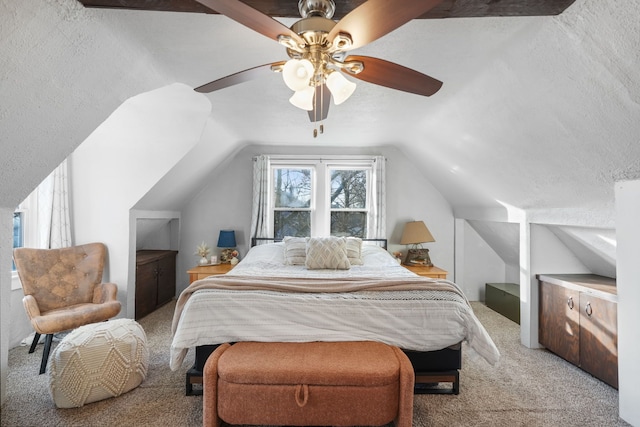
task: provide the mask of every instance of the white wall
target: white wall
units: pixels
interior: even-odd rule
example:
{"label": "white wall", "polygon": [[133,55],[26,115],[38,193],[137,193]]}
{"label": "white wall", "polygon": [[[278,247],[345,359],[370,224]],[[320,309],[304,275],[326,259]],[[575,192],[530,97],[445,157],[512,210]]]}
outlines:
{"label": "white wall", "polygon": [[531,348],[539,347],[538,338],[538,282],[536,278],[536,274],[592,273],[546,226],[537,224],[529,224],[530,230],[528,245],[530,259],[529,270],[523,274],[529,279],[521,282],[521,340],[524,345]]}
{"label": "white wall", "polygon": [[133,267],[135,263],[135,231],[130,228],[130,209],[198,142],[210,108],[210,102],[183,84],[174,84],[169,86],[134,97],[126,101],[101,125],[97,128],[71,156],[71,171],[73,219],[76,244],[98,241],[104,242],[109,249],[108,261],[105,267],[104,280],[118,284],[118,298],[124,306],[120,316],[134,317],[135,279]]}
{"label": "white wall", "polygon": [[640,335],[637,328],[640,323],[640,311],[637,307],[640,296],[640,264],[638,260],[640,236],[640,228],[638,221],[640,214],[640,181],[616,182],[617,240],[617,281],[618,303],[618,361],[619,383],[619,405],[620,417],[632,425],[640,426],[640,389],[638,385],[640,378]]}
{"label": "white wall", "polygon": [[485,283],[500,283],[506,281],[506,265],[503,259],[486,242],[467,221],[459,219],[456,222],[456,283],[461,286],[470,301],[485,301]]}
{"label": "white wall", "polygon": [[6,383],[8,364],[9,334],[8,331],[11,317],[10,312],[11,308],[10,303],[11,281],[11,265],[13,241],[13,237],[9,230],[13,230],[13,209],[9,209],[0,207],[0,318],[1,322],[0,333],[0,405],[4,402],[6,395]]}
{"label": "white wall", "polygon": [[357,149],[310,147],[283,147],[247,146],[213,171],[206,179],[207,184],[182,212],[181,243],[178,259],[178,293],[188,285],[187,270],[196,264],[197,258],[194,254],[196,246],[203,241],[215,249],[220,229],[233,229],[236,233],[236,238],[241,256],[247,253],[250,243],[250,225],[252,194],[252,158],[259,154],[339,155],[356,154],[369,155],[380,154],[387,157],[387,231],[390,251],[407,249],[399,244],[404,224],[408,220],[424,220],[437,241],[427,244],[433,263],[449,272],[449,278],[453,279],[453,219],[451,207],[442,196],[420,173],[414,164],[402,152],[392,147]]}

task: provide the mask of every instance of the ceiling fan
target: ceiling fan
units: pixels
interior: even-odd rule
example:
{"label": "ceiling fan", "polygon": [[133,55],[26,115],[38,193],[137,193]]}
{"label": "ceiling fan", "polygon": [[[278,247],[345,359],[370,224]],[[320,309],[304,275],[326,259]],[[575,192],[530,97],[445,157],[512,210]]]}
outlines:
{"label": "ceiling fan", "polygon": [[[335,105],[344,102],[355,90],[355,84],[344,77],[343,74],[371,83],[424,96],[434,95],[440,88],[443,82],[417,71],[385,60],[367,56],[347,55],[348,51],[361,47],[383,36],[439,4],[443,0],[369,0],[353,10],[337,22],[332,20],[335,9],[335,0],[299,0],[298,8],[302,18],[289,28],[267,15],[238,0],[196,0],[200,3],[284,45],[290,59],[262,65],[232,74],[195,88],[197,92],[208,93],[250,80],[272,72],[282,72],[285,84],[295,92],[289,101],[294,105],[308,111],[310,120],[316,122],[324,120],[328,116],[329,100],[333,97]],[[317,136],[316,128],[313,136]]]}

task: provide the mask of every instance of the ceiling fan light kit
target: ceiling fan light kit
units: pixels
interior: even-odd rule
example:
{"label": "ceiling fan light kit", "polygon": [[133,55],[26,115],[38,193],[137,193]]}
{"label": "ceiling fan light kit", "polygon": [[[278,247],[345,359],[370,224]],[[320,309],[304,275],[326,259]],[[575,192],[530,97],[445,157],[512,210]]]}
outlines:
{"label": "ceiling fan light kit", "polygon": [[[290,100],[294,106],[309,111],[309,117],[312,123],[326,119],[330,97],[337,106],[345,101],[355,92],[356,84],[345,78],[343,74],[378,85],[428,97],[440,89],[442,82],[419,72],[385,60],[364,56],[347,56],[346,52],[374,41],[439,4],[443,0],[368,0],[336,22],[332,20],[335,10],[335,0],[299,0],[298,8],[302,18],[289,28],[239,0],[196,0],[200,3],[278,42],[284,46],[290,59],[252,68],[208,83],[194,90],[206,93],[228,87],[264,75],[266,71],[282,72],[284,82],[294,93]],[[314,137],[318,134],[314,128]]]}
{"label": "ceiling fan light kit", "polygon": [[313,110],[313,102],[315,94],[315,90],[313,87],[307,86],[307,88],[294,92],[293,96],[289,99],[290,103],[299,108],[304,110],[311,111]]}
{"label": "ceiling fan light kit", "polygon": [[326,79],[326,83],[333,97],[335,105],[340,105],[345,101],[352,95],[356,88],[356,84],[348,80],[343,76],[336,71],[330,73]]}

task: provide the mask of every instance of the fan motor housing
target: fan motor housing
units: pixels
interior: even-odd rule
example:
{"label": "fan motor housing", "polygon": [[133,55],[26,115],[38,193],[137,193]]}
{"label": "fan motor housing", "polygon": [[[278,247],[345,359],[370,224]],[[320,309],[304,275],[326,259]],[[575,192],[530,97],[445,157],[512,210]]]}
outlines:
{"label": "fan motor housing", "polygon": [[333,17],[335,10],[335,2],[332,0],[299,0],[298,6],[299,12],[302,18],[305,18],[313,16],[321,16],[330,19]]}
{"label": "fan motor housing", "polygon": [[330,44],[327,38],[328,33],[335,27],[336,22],[330,19],[318,16],[314,16],[305,18],[298,21],[291,26],[291,30],[302,37],[308,45],[318,45],[322,46]]}

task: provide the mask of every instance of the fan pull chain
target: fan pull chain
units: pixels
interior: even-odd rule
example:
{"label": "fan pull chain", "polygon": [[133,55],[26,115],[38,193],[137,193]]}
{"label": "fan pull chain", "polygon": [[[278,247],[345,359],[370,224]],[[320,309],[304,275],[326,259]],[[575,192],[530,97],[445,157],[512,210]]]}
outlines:
{"label": "fan pull chain", "polygon": [[[313,137],[316,138],[318,134],[318,129],[320,134],[323,134],[324,131],[323,120],[322,118],[320,121],[319,130],[317,126],[316,126],[313,131]],[[321,115],[324,110],[323,108],[324,102],[324,88],[320,87],[320,107]],[[318,108],[314,108],[314,123],[317,123],[317,119]],[[316,99],[314,97],[314,107],[317,107]],[[317,90],[316,93],[317,95]]]}

